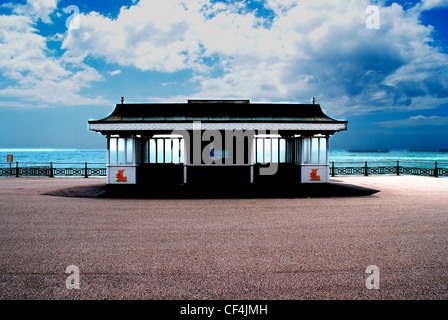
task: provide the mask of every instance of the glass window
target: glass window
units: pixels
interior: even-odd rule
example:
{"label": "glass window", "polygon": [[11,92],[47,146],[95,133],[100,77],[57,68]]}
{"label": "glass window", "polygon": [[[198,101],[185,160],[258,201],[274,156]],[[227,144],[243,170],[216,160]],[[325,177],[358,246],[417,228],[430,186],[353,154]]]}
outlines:
{"label": "glass window", "polygon": [[157,163],[164,163],[164,139],[156,139],[157,143]]}
{"label": "glass window", "polygon": [[255,162],[262,163],[264,159],[264,147],[263,145],[264,139],[257,138],[256,142],[257,144],[257,161]]}
{"label": "glass window", "polygon": [[285,139],[279,139],[279,152],[280,150],[279,162],[284,163],[285,163],[285,158],[286,148]]}
{"label": "glass window", "polygon": [[126,163],[125,154],[125,139],[123,138],[118,138],[118,164],[124,164]]}
{"label": "glass window", "polygon": [[320,164],[327,164],[327,143],[326,138],[320,138],[320,148],[319,152],[320,156]]}
{"label": "glass window", "polygon": [[185,149],[185,141],[184,139],[180,139],[179,143],[180,145],[180,162],[182,163],[186,163],[185,154],[184,147]]}
{"label": "glass window", "polygon": [[256,163],[256,140],[255,138],[252,142],[251,147],[252,145],[252,149],[251,153],[252,157],[251,161],[252,163]]}
{"label": "glass window", "polygon": [[300,148],[299,139],[295,138],[294,139],[294,161],[292,162],[296,163],[300,162],[299,161]]}
{"label": "glass window", "polygon": [[264,139],[265,143],[265,163],[271,162],[271,143],[272,139]]}
{"label": "glass window", "polygon": [[128,164],[132,164],[133,162],[133,151],[134,147],[133,138],[127,138],[126,141],[126,163]]}
{"label": "glass window", "polygon": [[171,151],[172,145],[171,146],[172,140],[170,139],[164,139],[165,149],[164,147],[165,155],[165,163],[171,163],[172,161],[172,155]]}
{"label": "glass window", "polygon": [[304,163],[308,164],[311,162],[310,143],[310,138],[304,138],[303,141],[303,150],[304,152],[303,157]]}
{"label": "glass window", "polygon": [[173,139],[172,141],[171,139],[172,147],[172,162],[175,163],[180,163],[179,154],[179,139]]}
{"label": "glass window", "polygon": [[272,152],[271,162],[275,163],[279,162],[279,149],[278,151],[279,143],[279,139],[272,139],[272,147],[271,154]]}
{"label": "glass window", "polygon": [[149,143],[148,139],[146,139],[142,141],[142,162],[144,163],[148,163],[149,161]]}
{"label": "glass window", "polygon": [[149,142],[149,151],[150,163],[156,163],[156,143],[155,139],[150,139]]}
{"label": "glass window", "polygon": [[312,141],[311,150],[311,163],[316,164],[320,163],[319,162],[319,138],[312,138],[311,141]]}
{"label": "glass window", "polygon": [[113,165],[117,164],[117,138],[110,138],[109,143],[109,163]]}

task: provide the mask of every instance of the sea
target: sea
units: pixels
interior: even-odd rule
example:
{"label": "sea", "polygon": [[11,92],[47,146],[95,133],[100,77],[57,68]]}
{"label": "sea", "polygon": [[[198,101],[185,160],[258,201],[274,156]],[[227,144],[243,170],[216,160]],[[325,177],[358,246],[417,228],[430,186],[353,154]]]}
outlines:
{"label": "sea", "polygon": [[[447,150],[435,151],[397,150],[330,150],[330,163],[334,161],[336,166],[364,166],[366,161],[373,166],[388,165],[392,166],[397,160],[403,166],[426,168],[433,168],[436,161],[439,167],[448,167],[448,154]],[[86,161],[90,167],[105,167],[107,159],[107,154],[105,149],[88,149],[84,150],[78,149],[5,149],[0,149],[0,167],[10,166],[7,162],[7,155],[12,155],[14,164],[18,161],[20,166],[44,165],[49,165],[51,161],[55,167],[84,167]]]}

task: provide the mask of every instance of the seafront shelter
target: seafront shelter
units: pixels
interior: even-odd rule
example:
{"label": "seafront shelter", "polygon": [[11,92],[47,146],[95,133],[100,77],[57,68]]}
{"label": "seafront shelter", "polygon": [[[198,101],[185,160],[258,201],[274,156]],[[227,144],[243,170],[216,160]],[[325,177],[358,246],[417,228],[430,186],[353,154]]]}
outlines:
{"label": "seafront shelter", "polygon": [[319,104],[313,104],[273,103],[252,103],[248,100],[189,100],[185,103],[125,103],[122,97],[122,103],[117,105],[111,114],[104,119],[89,121],[89,129],[100,133],[107,138],[107,185],[115,187],[122,185],[150,186],[171,185],[192,185],[197,184],[213,186],[227,185],[266,184],[329,183],[329,139],[335,132],[347,130],[347,121],[342,121],[331,118],[324,113]]}

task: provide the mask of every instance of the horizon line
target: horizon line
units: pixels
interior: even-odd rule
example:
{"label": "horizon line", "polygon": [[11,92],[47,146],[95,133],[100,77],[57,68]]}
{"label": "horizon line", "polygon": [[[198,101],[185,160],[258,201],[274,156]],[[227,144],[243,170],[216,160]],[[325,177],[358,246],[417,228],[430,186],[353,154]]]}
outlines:
{"label": "horizon line", "polygon": [[[34,148],[30,147],[18,148],[0,148],[0,152],[15,151],[95,151],[99,150],[102,151],[106,151],[106,148],[48,148],[37,148],[39,147]],[[399,151],[422,152],[444,152],[448,151],[447,149],[410,149],[412,148],[406,149],[390,149],[376,148],[356,149],[350,148],[352,149],[342,149],[337,148],[333,149],[330,149],[330,151],[341,151],[352,152],[349,150],[357,150],[353,153],[358,153],[359,151],[366,152],[374,152],[378,150],[381,151]]]}

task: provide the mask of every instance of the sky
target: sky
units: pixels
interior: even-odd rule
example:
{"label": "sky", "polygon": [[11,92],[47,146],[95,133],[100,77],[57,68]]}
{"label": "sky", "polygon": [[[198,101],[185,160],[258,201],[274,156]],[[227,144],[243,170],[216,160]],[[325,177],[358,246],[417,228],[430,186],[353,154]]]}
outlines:
{"label": "sky", "polygon": [[88,131],[87,121],[107,117],[124,96],[126,102],[185,102],[189,99],[249,99],[253,102],[292,103],[310,103],[313,96],[328,116],[349,122],[347,131],[334,134],[331,140],[332,149],[448,149],[448,0],[397,1],[331,0],[252,0],[248,1],[176,0],[110,0],[106,1],[68,0],[38,0],[0,1],[0,148],[59,148],[104,149],[106,144],[105,138],[98,133]]}

